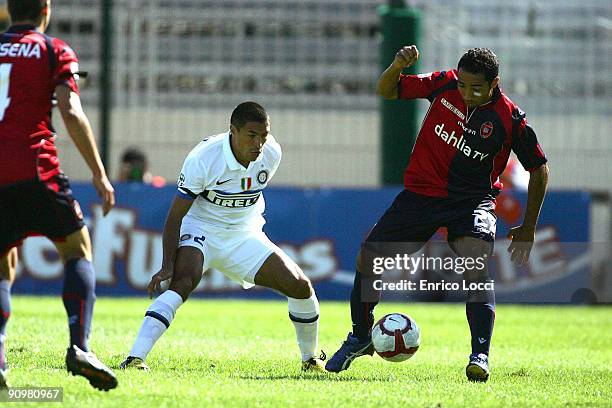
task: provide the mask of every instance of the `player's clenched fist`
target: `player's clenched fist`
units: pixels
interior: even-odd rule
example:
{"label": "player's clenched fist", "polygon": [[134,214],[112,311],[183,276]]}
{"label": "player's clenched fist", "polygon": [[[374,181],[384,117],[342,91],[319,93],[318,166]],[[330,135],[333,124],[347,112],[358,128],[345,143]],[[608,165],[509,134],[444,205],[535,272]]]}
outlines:
{"label": "player's clenched fist", "polygon": [[396,54],[395,58],[393,62],[396,68],[402,69],[414,65],[418,61],[419,55],[419,51],[415,45],[411,45],[409,46],[405,46],[400,49]]}

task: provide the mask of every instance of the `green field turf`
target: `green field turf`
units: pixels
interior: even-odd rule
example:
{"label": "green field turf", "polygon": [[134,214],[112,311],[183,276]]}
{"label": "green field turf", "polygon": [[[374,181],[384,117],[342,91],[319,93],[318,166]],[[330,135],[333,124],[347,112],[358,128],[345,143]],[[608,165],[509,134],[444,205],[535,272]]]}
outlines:
{"label": "green field turf", "polygon": [[[363,357],[355,361],[350,370],[340,374],[302,375],[293,327],[287,317],[286,303],[282,301],[258,302],[191,300],[181,308],[171,327],[148,357],[152,372],[118,371],[119,387],[107,393],[96,391],[82,378],[67,375],[63,362],[67,338],[66,324],[61,299],[14,296],[7,344],[11,386],[64,386],[64,405],[84,407],[148,407],[225,406],[229,407],[290,406],[300,407],[367,406],[391,407],[542,406],[612,406],[612,308],[499,306],[492,350],[492,375],[487,385],[466,382],[464,371],[469,351],[469,338],[463,305],[432,305],[380,304],[376,315],[396,311],[408,313],[420,324],[422,335],[421,347],[413,358],[403,363],[389,363],[378,357]],[[149,301],[145,299],[102,299],[97,301],[91,347],[103,361],[115,369],[129,351]],[[348,303],[321,303],[320,347],[330,355],[337,349],[350,327]]]}

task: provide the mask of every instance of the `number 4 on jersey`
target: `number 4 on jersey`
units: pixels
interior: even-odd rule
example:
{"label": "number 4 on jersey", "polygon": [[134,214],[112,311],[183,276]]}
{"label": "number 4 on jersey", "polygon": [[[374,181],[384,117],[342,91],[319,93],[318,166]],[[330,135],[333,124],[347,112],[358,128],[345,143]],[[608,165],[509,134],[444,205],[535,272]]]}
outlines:
{"label": "number 4 on jersey", "polygon": [[0,122],[4,119],[5,112],[8,107],[10,103],[9,92],[9,83],[12,64],[0,64]]}

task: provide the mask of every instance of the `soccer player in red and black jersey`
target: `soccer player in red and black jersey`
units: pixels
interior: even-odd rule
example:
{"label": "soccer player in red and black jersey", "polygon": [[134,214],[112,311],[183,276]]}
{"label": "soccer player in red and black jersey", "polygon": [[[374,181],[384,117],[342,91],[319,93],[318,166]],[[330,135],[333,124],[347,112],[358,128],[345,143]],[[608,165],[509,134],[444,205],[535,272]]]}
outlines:
{"label": "soccer player in red and black jersey", "polygon": [[93,184],[103,200],[104,215],[114,206],[114,190],[108,179],[95,144],[90,124],[82,109],[76,80],[78,73],[78,60],[73,50],[64,41],[44,35],[51,13],[50,0],[7,0],[12,24],[6,32],[0,34],[0,387],[6,387],[7,368],[4,352],[7,321],[10,315],[10,287],[14,279],[17,259],[17,247],[26,236],[44,235],[53,241],[64,264],[63,302],[68,316],[70,343],[66,356],[67,369],[74,375],[83,375],[94,387],[105,390],[116,387],[117,381],[113,373],[90,352],[87,345],[95,299],[95,273],[93,268],[90,238],[79,205],[73,197],[68,180],[60,170],[55,141],[56,136],[51,123],[52,102],[54,94],[68,132],[93,174]]}
{"label": "soccer player in red and black jersey", "polygon": [[[524,168],[530,172],[527,207],[522,225],[511,229],[509,236],[512,240],[509,250],[512,261],[521,264],[527,262],[535,236],[535,230],[548,179],[547,159],[539,145],[534,131],[525,119],[525,114],[499,89],[499,63],[495,53],[483,48],[471,49],[462,56],[456,69],[421,75],[404,75],[400,72],[418,61],[418,49],[413,44],[398,51],[392,63],[378,79],[378,94],[387,99],[404,99],[427,98],[431,104],[420,130],[404,176],[404,189],[370,232],[357,259],[357,269],[351,297],[351,311],[353,329],[342,346],[327,363],[326,370],[334,372],[345,370],[356,357],[373,353],[371,330],[374,320],[373,311],[380,293],[376,292],[374,297],[365,295],[363,291],[372,291],[372,268],[365,253],[376,243],[401,243],[408,253],[415,253],[428,241],[439,227],[447,227],[449,245],[459,257],[475,258],[491,256],[496,227],[495,198],[502,187],[498,179],[505,167],[512,149]],[[471,353],[466,371],[469,381],[485,381],[489,378],[488,358],[495,314],[494,292],[490,290],[468,292],[466,311],[471,333]],[[485,268],[469,268],[463,278],[469,283],[484,283],[489,279],[485,261]]]}

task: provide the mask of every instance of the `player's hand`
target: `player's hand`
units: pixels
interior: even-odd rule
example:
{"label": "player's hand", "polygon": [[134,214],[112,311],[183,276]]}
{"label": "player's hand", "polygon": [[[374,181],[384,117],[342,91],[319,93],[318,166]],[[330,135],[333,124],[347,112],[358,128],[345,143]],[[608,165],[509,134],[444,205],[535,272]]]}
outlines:
{"label": "player's hand", "polygon": [[415,45],[408,46],[404,46],[397,52],[395,57],[393,63],[396,68],[401,69],[412,66],[418,61],[419,55],[419,51]]}
{"label": "player's hand", "polygon": [[512,240],[512,241],[507,250],[511,255],[511,261],[519,266],[527,263],[530,255],[530,252],[533,246],[535,238],[535,230],[536,229],[524,226],[519,226],[510,229],[507,237]]}
{"label": "player's hand", "polygon": [[169,268],[163,268],[154,275],[153,275],[149,284],[148,285],[147,290],[149,298],[152,298],[154,294],[162,291],[161,284],[162,282],[167,280],[173,277],[173,267]]}
{"label": "player's hand", "polygon": [[93,184],[98,194],[98,196],[102,198],[103,202],[103,216],[107,215],[110,210],[114,207],[115,203],[115,198],[114,189],[106,175],[96,176],[93,179]]}

